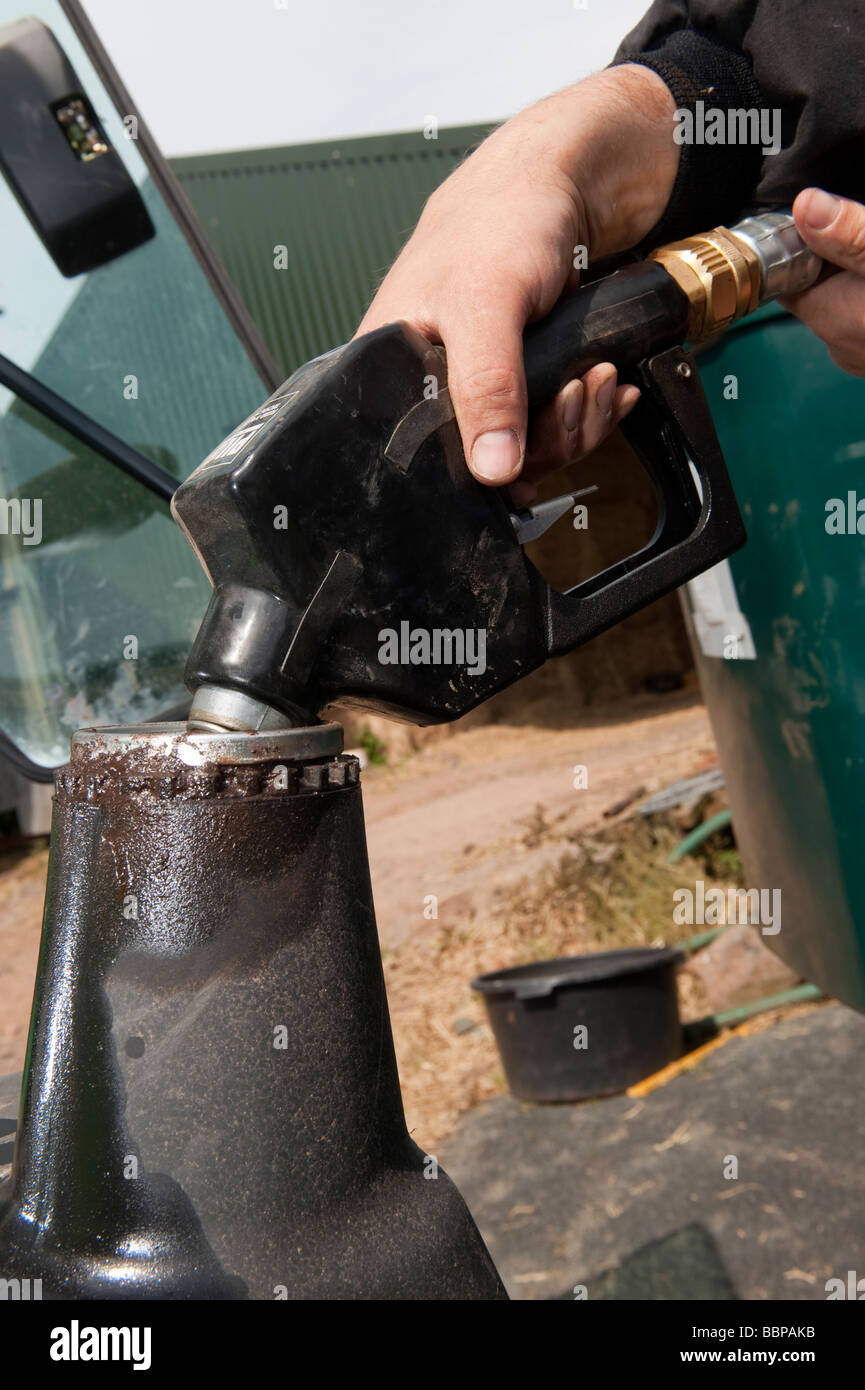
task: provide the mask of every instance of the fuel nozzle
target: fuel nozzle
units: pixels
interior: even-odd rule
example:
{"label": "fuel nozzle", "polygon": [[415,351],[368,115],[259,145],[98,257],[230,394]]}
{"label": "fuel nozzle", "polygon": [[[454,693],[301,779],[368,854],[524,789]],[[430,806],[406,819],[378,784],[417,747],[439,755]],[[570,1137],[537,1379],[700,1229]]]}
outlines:
{"label": "fuel nozzle", "polygon": [[[448,384],[446,353],[404,322],[387,325],[303,366],[227,438],[176,491],[171,506],[212,581],[213,596],[186,666],[193,729],[262,732],[313,724],[327,704],[339,701],[425,725],[455,719],[553,657],[569,651],[720,561],[745,542],[745,533],[693,355],[684,345],[707,340],[768,300],[815,283],[822,263],[800,240],[790,211],[768,212],[661,248],[562,297],[546,318],[526,327],[523,340],[528,406],[533,412],[597,363],[611,362],[642,394],[622,429],[656,487],[659,526],[647,545],[563,593],[551,587],[523,552],[523,544],[574,506],[570,493],[516,517],[506,490],[481,486],[466,465]],[[483,641],[484,663],[464,658]]]}
{"label": "fuel nozzle", "polygon": [[782,295],[798,293],[814,284],[823,270],[823,261],[802,241],[790,211],[772,211],[749,217],[729,229],[722,227],[657,248],[648,258],[662,265],[686,295],[689,303],[688,340],[694,344],[708,339],[767,302]]}

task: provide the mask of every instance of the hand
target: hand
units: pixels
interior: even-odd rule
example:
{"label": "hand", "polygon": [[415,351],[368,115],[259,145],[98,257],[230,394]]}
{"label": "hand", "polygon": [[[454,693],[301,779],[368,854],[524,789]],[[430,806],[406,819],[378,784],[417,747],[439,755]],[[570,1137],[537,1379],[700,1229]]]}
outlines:
{"label": "hand", "polygon": [[795,200],[793,211],[799,233],[813,251],[841,269],[840,273],[798,295],[784,298],[781,303],[801,320],[827,345],[833,361],[844,370],[856,376],[865,377],[865,205],[830,194],[819,188],[809,188],[800,193]]}
{"label": "hand", "polygon": [[[534,495],[534,480],[593,449],[637,403],[637,387],[619,387],[615,366],[603,363],[567,385],[534,421],[529,439],[521,336],[526,323],[546,315],[566,287],[578,282],[573,263],[576,246],[585,246],[593,258],[635,245],[661,215],[674,183],[679,151],[670,136],[674,100],[660,77],[637,64],[606,71],[537,105],[502,126],[430,196],[414,233],[386,277],[358,329],[359,334],[401,319],[447,349],[449,386],[470,469],[481,482],[499,485],[521,482],[511,491],[520,506]],[[654,161],[652,180],[645,177],[646,159]],[[582,190],[591,188],[590,206]]]}

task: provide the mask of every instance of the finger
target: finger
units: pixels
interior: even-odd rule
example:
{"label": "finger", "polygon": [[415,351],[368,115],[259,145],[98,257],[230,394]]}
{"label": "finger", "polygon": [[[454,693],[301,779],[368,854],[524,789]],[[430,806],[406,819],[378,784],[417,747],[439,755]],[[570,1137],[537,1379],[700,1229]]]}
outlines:
{"label": "finger", "polygon": [[469,468],[480,482],[497,485],[510,484],[520,473],[524,458],[527,423],[527,404],[522,335],[525,318],[517,304],[502,300],[501,286],[476,288],[476,294],[441,325],[448,358],[448,385]]}
{"label": "finger", "polygon": [[537,497],[538,489],[536,485],[520,476],[508,489],[512,505],[518,510],[528,507]]}
{"label": "finger", "polygon": [[629,414],[639,401],[641,393],[638,387],[631,385],[618,388],[614,405],[614,414],[617,424]]}
{"label": "finger", "polygon": [[857,355],[830,349],[830,356],[836,366],[849,374],[859,378],[865,378],[865,362],[861,354]]}
{"label": "finger", "polygon": [[[611,363],[603,363],[593,368],[584,377],[585,396],[578,438],[575,442],[580,456],[584,455],[596,448],[616,425],[615,413],[617,405],[617,370]],[[625,397],[633,404],[636,399],[629,396]],[[618,397],[619,404],[624,398]]]}
{"label": "finger", "polygon": [[379,328],[401,321],[407,323],[431,342],[440,344],[441,338],[435,314],[418,303],[416,293],[401,292],[398,283],[392,292],[386,281],[373,300],[352,337],[356,339]]}
{"label": "finger", "polygon": [[599,412],[597,397],[608,380],[615,380],[615,369],[605,363],[606,375],[593,369],[584,380],[574,380],[566,385],[552,404],[544,409],[531,424],[526,462],[519,481],[533,484],[562,465],[576,461],[589,452],[627,416],[640,398],[640,390],[634,385],[615,386],[611,409],[608,415],[603,402]]}
{"label": "finger", "polygon": [[801,192],[794,201],[793,210],[798,232],[814,252],[827,261],[861,276],[865,276],[865,205],[833,195],[820,188],[810,188]]}
{"label": "finger", "polygon": [[861,359],[863,339],[865,335],[865,279],[845,272],[797,295],[784,297],[780,302],[790,312],[798,318],[833,349],[846,349]]}
{"label": "finger", "polygon": [[522,475],[528,480],[533,481],[570,462],[577,456],[577,442],[584,400],[585,390],[581,379],[574,379],[566,384],[554,399],[534,414],[530,424],[526,459]]}
{"label": "finger", "polygon": [[634,408],[640,397],[640,389],[632,385],[616,386],[611,410],[608,415],[605,409],[599,414],[592,415],[592,402],[588,397],[584,410],[588,423],[588,429],[581,428],[577,441],[577,459],[589,454],[602,443]]}

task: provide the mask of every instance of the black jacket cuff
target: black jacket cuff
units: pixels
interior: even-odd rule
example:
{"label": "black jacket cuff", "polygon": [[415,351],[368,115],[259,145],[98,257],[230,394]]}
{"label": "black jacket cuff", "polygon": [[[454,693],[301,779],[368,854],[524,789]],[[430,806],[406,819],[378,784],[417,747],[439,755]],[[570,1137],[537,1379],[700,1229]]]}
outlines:
{"label": "black jacket cuff", "polygon": [[[734,220],[751,201],[760,176],[763,154],[759,144],[710,144],[682,143],[677,177],[664,214],[641,243],[640,251]],[[678,110],[688,110],[694,115],[697,101],[702,101],[706,109],[760,109],[768,106],[746,56],[716,38],[690,28],[672,30],[657,46],[643,51],[629,51],[625,39],[611,66],[636,62],[656,72],[670,89]]]}

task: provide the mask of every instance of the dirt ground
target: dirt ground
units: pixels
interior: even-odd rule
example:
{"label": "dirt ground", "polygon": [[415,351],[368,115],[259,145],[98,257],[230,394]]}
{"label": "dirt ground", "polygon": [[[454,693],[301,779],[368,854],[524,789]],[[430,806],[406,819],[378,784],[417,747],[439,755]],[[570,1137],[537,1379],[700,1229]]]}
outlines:
{"label": "dirt ground", "polygon": [[[471,1104],[502,1091],[504,1082],[481,1005],[467,986],[473,975],[523,959],[589,948],[579,914],[545,920],[542,898],[533,905],[530,890],[603,821],[603,812],[642,788],[648,793],[713,764],[716,756],[705,709],[693,695],[644,697],[600,716],[587,714],[568,728],[491,725],[459,731],[390,766],[370,767],[364,775],[364,798],[375,899],[409,1126],[422,1145],[432,1146]],[[0,856],[0,1074],[20,1070],[23,1061],[43,902],[47,851]],[[644,931],[633,942],[653,938]]]}
{"label": "dirt ground", "polygon": [[[373,887],[381,942],[386,950],[437,925],[455,925],[467,915],[482,913],[520,882],[555,863],[572,835],[601,823],[604,811],[642,787],[648,793],[718,761],[705,708],[693,695],[646,697],[623,705],[603,716],[587,716],[568,728],[493,725],[471,729],[430,745],[397,767],[372,767],[364,775],[364,800]],[[586,787],[574,788],[577,767],[585,768]],[[436,897],[436,920],[424,915],[432,909],[428,897]]]}
{"label": "dirt ground", "polygon": [[48,854],[45,848],[24,854],[8,854],[0,856],[0,1075],[20,1070],[23,1064],[30,1007],[38,951]]}

